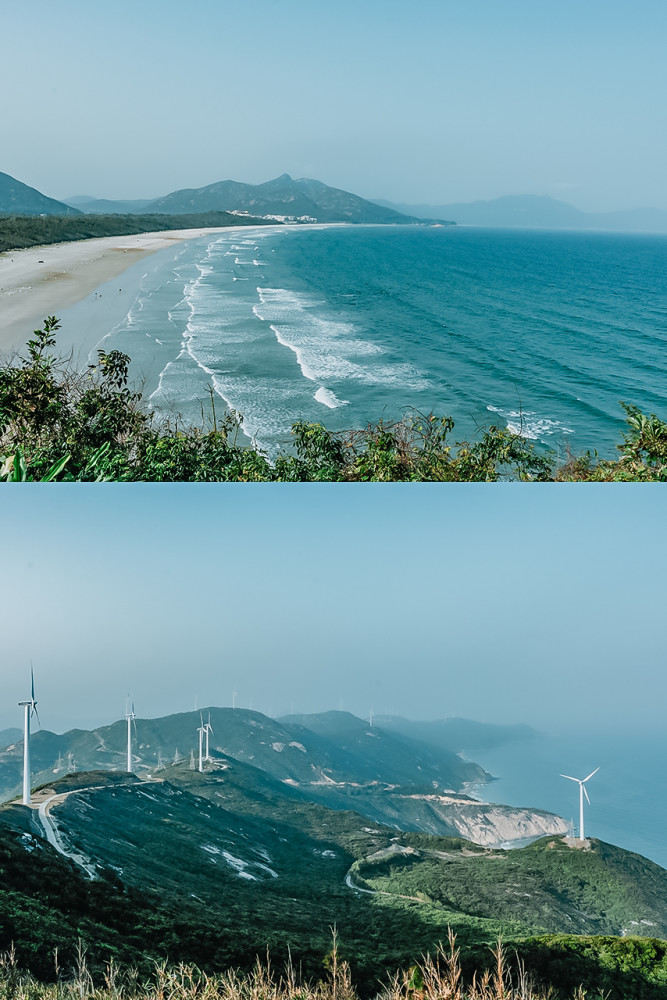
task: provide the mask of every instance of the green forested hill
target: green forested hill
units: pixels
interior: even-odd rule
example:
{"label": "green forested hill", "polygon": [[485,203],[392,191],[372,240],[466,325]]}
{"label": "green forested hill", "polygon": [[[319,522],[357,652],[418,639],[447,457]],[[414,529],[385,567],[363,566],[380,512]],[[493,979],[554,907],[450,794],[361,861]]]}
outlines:
{"label": "green forested hill", "polygon": [[0,172],[0,214],[4,213],[29,216],[39,216],[44,214],[66,216],[77,216],[81,214],[79,210],[64,203],[45,196],[36,189],[29,186],[7,174]]}
{"label": "green forested hill", "polygon": [[612,967],[634,992],[612,994],[613,1000],[657,1000],[667,967],[664,944],[636,939],[552,936],[563,929],[626,929],[635,934],[665,934],[667,872],[636,855],[593,841],[590,850],[573,850],[552,837],[520,851],[489,851],[460,840],[401,833],[373,823],[352,812],[334,811],[307,801],[299,791],[246,763],[220,756],[201,774],[185,762],[165,768],[160,777],[146,780],[107,771],[68,775],[38,793],[39,801],[58,795],[44,807],[54,824],[61,850],[82,855],[98,876],[89,880],[81,869],[44,842],[45,828],[35,809],[14,804],[0,808],[0,951],[14,941],[21,964],[48,978],[54,944],[60,949],[61,965],[71,963],[80,936],[96,969],[110,956],[148,971],[152,960],[193,961],[210,971],[233,965],[248,969],[268,945],[276,965],[290,952],[306,975],[318,977],[330,947],[330,926],[338,926],[342,958],[348,959],[363,996],[373,995],[384,978],[400,966],[406,968],[446,938],[448,926],[456,931],[467,971],[490,962],[489,948],[500,933],[537,974],[572,991],[568,970],[577,969],[578,981],[592,987],[609,982]]}
{"label": "green forested hill", "polygon": [[416,223],[420,220],[366,200],[349,192],[330,187],[319,181],[310,179],[294,179],[286,173],[270,181],[256,185],[228,180],[217,182],[198,189],[186,189],[173,192],[150,203],[147,211],[176,213],[218,210],[242,210],[257,215],[268,215],[304,218],[319,222],[388,223]]}
{"label": "green forested hill", "polygon": [[366,889],[412,897],[469,915],[518,920],[537,930],[566,933],[656,936],[667,939],[667,870],[638,855],[597,840],[590,840],[585,850],[554,836],[542,839],[525,848],[509,851],[444,849],[438,840],[417,836],[401,851],[383,850],[354,866],[355,875]]}

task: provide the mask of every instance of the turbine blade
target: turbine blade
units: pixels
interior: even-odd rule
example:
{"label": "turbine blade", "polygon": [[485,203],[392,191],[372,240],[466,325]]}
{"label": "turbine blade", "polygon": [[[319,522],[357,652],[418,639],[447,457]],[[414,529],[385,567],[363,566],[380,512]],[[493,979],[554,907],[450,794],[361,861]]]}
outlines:
{"label": "turbine blade", "polygon": [[585,782],[589,780],[600,768],[598,767],[585,778],[582,780]]}
{"label": "turbine blade", "polygon": [[570,780],[577,782],[580,780],[570,776],[563,774],[561,774],[559,775]]}
{"label": "turbine blade", "polygon": [[37,719],[38,724],[41,728],[41,721],[39,717],[39,715],[37,711],[36,704],[35,705],[33,709],[33,712]]}
{"label": "turbine blade", "polygon": [[590,806],[590,799],[586,788],[584,784],[582,782],[582,785],[583,791],[587,800]]}
{"label": "turbine blade", "polygon": [[31,699],[34,703],[35,700],[34,679],[34,674],[33,665],[31,659]]}

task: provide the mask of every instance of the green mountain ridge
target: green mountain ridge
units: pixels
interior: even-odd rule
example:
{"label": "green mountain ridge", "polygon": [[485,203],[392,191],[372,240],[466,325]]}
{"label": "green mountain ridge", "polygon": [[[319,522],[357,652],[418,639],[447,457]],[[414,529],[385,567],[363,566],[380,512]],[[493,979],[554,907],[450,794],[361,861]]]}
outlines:
{"label": "green mountain ridge", "polygon": [[[281,779],[305,785],[380,784],[436,787],[459,790],[469,781],[484,782],[490,777],[476,764],[463,761],[453,753],[398,735],[372,730],[362,721],[350,715],[346,725],[353,719],[360,742],[354,750],[342,744],[334,732],[331,739],[299,723],[287,724],[250,710],[211,707],[199,712],[180,713],[157,719],[136,719],[134,740],[136,773],[145,774],[167,760],[196,748],[197,730],[201,717],[210,718],[213,728],[211,744],[220,752],[255,765]],[[46,770],[57,774],[69,769],[125,769],[126,722],[120,721],[92,730],[73,730],[60,736],[42,729],[32,734],[31,751],[35,780],[47,780]],[[22,744],[0,750],[0,799],[18,793],[21,779]]]}
{"label": "green mountain ridge", "polygon": [[[335,712],[277,720],[245,709],[211,708],[202,713],[188,712],[157,719],[136,719],[133,735],[133,768],[142,778],[156,774],[170,761],[197,754],[197,729],[203,716],[212,720],[212,752],[242,762],[277,780],[281,788],[297,790],[306,800],[337,810],[353,810],[376,823],[402,830],[464,837],[487,845],[566,831],[565,820],[549,812],[477,801],[468,794],[470,787],[481,788],[492,779],[482,768],[447,749],[409,736],[368,724],[349,713]],[[59,736],[44,729],[33,734],[31,741],[33,785],[51,782],[70,771],[91,770],[125,771],[127,724],[122,721],[90,731],[76,729]],[[22,771],[22,741],[0,751],[0,799],[19,795]]]}
{"label": "green mountain ridge", "polygon": [[153,201],[147,206],[146,211],[172,213],[218,210],[247,212],[255,216],[275,216],[314,222],[394,223],[401,224],[416,223],[422,220],[375,204],[346,191],[328,186],[319,181],[305,178],[296,180],[288,174],[261,184],[253,185],[230,180],[221,181],[201,188],[176,191]]}

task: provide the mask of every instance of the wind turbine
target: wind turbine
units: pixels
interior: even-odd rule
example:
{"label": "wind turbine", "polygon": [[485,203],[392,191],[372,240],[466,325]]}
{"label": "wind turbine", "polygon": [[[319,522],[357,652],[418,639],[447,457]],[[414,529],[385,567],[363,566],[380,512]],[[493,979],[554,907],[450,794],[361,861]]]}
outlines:
{"label": "wind turbine", "polygon": [[39,716],[36,709],[37,703],[35,699],[34,682],[34,675],[31,663],[31,695],[30,700],[24,701],[18,703],[19,707],[24,707],[24,757],[23,780],[23,788],[22,803],[25,805],[31,805],[30,754],[30,719],[34,713],[39,723]]}
{"label": "wind turbine", "polygon": [[200,720],[201,724],[198,728],[199,742],[199,747],[198,768],[199,772],[203,772],[203,739],[204,735],[207,731],[207,729],[203,722],[203,718],[200,712]]}
{"label": "wind turbine", "polygon": [[213,733],[213,731],[210,719],[210,711],[208,717],[208,721],[204,728],[205,732],[206,748],[205,759],[210,762],[209,745],[209,735]]}
{"label": "wind turbine", "polygon": [[129,694],[126,701],[126,713],[125,717],[127,721],[127,765],[126,769],[128,773],[132,773],[132,761],[131,738],[131,730],[133,722],[136,730],[135,713],[133,701],[130,704]]}
{"label": "wind turbine", "polygon": [[584,779],[578,779],[567,775],[561,774],[560,776],[579,783],[580,815],[580,840],[584,842],[584,794],[590,806],[590,799],[585,784],[599,769],[599,766]]}

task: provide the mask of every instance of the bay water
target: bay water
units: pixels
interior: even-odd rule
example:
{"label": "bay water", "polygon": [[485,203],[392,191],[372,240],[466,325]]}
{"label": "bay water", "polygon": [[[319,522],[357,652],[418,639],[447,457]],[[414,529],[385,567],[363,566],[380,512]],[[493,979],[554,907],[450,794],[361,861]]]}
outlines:
{"label": "bay water", "polygon": [[[490,422],[507,426],[560,456],[592,448],[611,458],[625,425],[620,399],[667,417],[667,237],[585,232],[480,229],[471,227],[275,226],[213,234],[178,244],[141,261],[123,276],[123,317],[98,308],[99,347],[122,350],[131,356],[133,378],[155,410],[185,422],[211,419],[210,386],[217,400],[243,414],[245,432],[272,455],[286,443],[294,420],[320,421],[335,431],[364,426],[370,421],[395,419],[414,411],[451,415],[456,421],[453,439],[469,438]],[[64,325],[77,319],[75,306],[61,317]]]}

